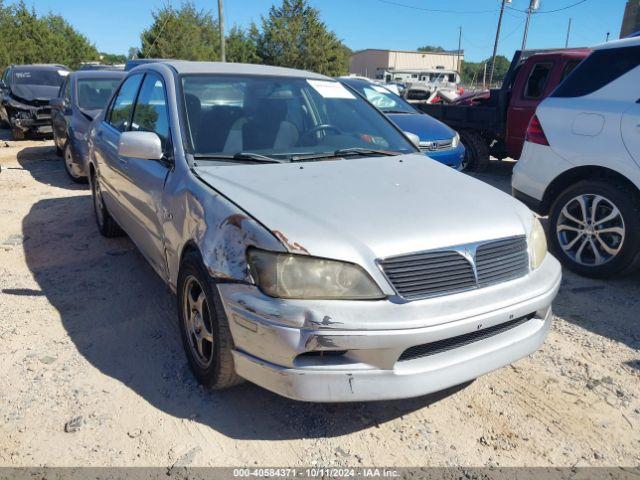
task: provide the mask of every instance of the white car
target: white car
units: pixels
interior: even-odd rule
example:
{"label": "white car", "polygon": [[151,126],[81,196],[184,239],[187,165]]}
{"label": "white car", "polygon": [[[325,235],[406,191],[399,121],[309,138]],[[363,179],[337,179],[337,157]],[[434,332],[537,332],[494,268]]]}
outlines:
{"label": "white car", "polygon": [[633,270],[640,257],[640,86],[640,37],[607,43],[597,47],[551,95],[539,105],[529,126],[522,156],[514,169],[512,184],[514,196],[541,215],[549,215],[549,247],[567,268],[585,276],[602,277]]}

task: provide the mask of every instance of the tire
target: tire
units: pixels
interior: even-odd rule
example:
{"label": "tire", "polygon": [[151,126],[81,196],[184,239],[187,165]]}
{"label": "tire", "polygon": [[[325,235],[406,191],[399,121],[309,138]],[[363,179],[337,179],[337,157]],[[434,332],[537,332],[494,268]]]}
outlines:
{"label": "tire", "polygon": [[59,145],[59,140],[54,130],[53,137],[54,145],[56,150],[56,154],[59,156],[64,158],[64,151]]}
{"label": "tire", "polygon": [[474,172],[483,172],[488,168],[490,160],[489,153],[489,148],[486,142],[479,133],[473,130],[461,130],[459,132],[462,144],[465,146],[465,157],[463,161],[462,168],[463,171]]}
{"label": "tire", "polygon": [[[594,278],[603,278],[618,274],[629,274],[638,266],[640,247],[640,202],[637,192],[630,190],[626,185],[602,180],[583,180],[569,187],[562,192],[552,205],[549,218],[549,239],[550,249],[567,268],[581,275]],[[581,204],[584,204],[586,215],[582,214]]]}
{"label": "tire", "polygon": [[84,176],[73,170],[76,169],[79,167],[74,167],[73,162],[72,164],[73,155],[71,147],[71,143],[67,142],[64,149],[63,160],[64,167],[66,172],[72,181],[79,184],[86,184],[88,180],[87,177]]}
{"label": "tire", "polygon": [[112,217],[103,201],[102,196],[101,189],[98,176],[94,173],[92,173],[91,182],[92,200],[98,229],[103,236],[109,238],[121,236],[125,233]]}
{"label": "tire", "polygon": [[13,140],[18,141],[24,140],[26,137],[26,135],[24,131],[18,128],[14,127],[12,127],[12,134]]}
{"label": "tire", "polygon": [[199,382],[207,388],[217,390],[229,388],[245,381],[236,374],[232,352],[234,345],[225,312],[218,294],[198,253],[193,251],[186,254],[182,261],[178,278],[177,298],[179,323],[183,346],[191,369]]}

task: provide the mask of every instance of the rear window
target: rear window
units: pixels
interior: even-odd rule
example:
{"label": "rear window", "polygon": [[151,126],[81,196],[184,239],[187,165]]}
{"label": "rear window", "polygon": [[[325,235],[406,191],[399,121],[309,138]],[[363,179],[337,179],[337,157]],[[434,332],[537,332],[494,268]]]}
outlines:
{"label": "rear window", "polygon": [[596,50],[590,56],[577,66],[574,70],[555,91],[552,95],[553,97],[570,98],[588,95],[602,88],[632,70],[640,64],[640,46],[627,47]]}
{"label": "rear window", "polygon": [[548,78],[553,65],[549,63],[545,63],[543,64],[536,64],[532,70],[526,84],[524,92],[524,97],[530,99],[539,99],[544,93]]}

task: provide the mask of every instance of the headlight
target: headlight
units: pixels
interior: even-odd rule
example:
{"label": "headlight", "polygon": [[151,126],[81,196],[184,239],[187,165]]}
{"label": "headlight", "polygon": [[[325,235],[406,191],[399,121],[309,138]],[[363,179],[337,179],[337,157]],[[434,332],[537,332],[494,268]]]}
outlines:
{"label": "headlight", "polygon": [[457,145],[458,147],[460,141],[460,137],[458,133],[456,131],[456,133],[452,140],[452,145],[451,143],[452,148],[457,148]]}
{"label": "headlight", "polygon": [[302,255],[269,252],[256,249],[248,249],[247,254],[250,271],[259,288],[266,294],[273,297],[293,299],[330,299],[353,300],[368,300],[384,298],[384,294],[368,274],[359,266],[354,264]]}
{"label": "headlight", "polygon": [[529,254],[532,271],[533,270],[537,269],[542,263],[547,253],[547,245],[545,232],[538,218],[534,216],[532,227],[528,240]]}

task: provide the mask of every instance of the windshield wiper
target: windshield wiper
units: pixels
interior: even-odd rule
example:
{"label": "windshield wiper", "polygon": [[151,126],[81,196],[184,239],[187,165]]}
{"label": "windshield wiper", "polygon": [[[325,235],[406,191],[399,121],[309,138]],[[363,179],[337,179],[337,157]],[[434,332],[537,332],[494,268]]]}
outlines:
{"label": "windshield wiper", "polygon": [[404,110],[382,110],[383,113],[388,114],[407,114],[416,113]]}
{"label": "windshield wiper", "polygon": [[233,155],[215,154],[194,154],[193,157],[197,160],[211,160],[234,161],[251,161],[261,163],[284,163],[286,160],[279,159],[251,152],[239,152]]}
{"label": "windshield wiper", "polygon": [[395,156],[401,154],[394,151],[381,150],[356,147],[352,147],[350,148],[345,148],[336,150],[332,152],[322,152],[317,154],[303,155],[295,155],[290,158],[290,162],[299,162],[310,161],[327,158],[335,158],[359,155],[372,155]]}

